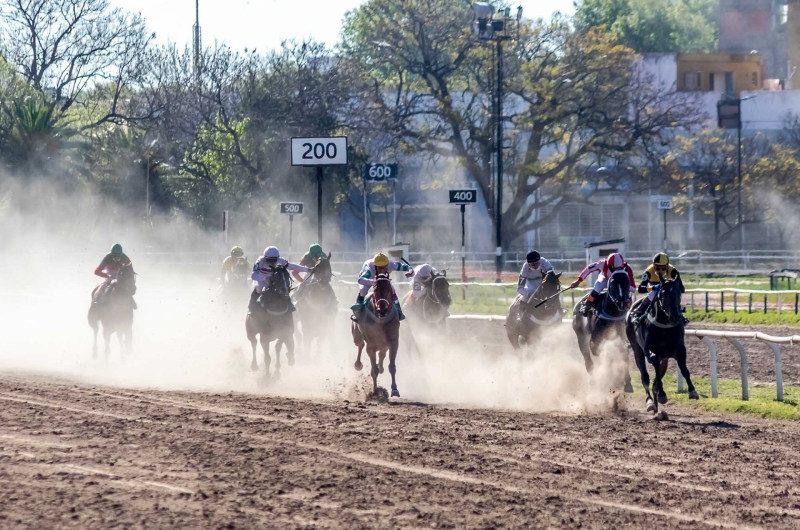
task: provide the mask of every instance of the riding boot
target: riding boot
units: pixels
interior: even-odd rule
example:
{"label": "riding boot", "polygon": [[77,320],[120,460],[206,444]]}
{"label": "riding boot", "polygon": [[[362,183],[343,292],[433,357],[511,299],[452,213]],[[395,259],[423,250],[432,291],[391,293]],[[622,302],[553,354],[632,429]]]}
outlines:
{"label": "riding boot", "polygon": [[254,289],[251,294],[250,301],[249,300],[248,311],[253,314],[256,310],[258,298],[260,297],[260,294]]}
{"label": "riding boot", "polygon": [[138,306],[135,300],[134,300],[132,296],[130,300],[132,309],[134,310],[138,309]]}
{"label": "riding boot", "polygon": [[595,304],[597,297],[600,295],[593,290],[592,290],[588,297],[583,301],[579,310],[580,314],[585,317],[589,316],[590,309],[595,309]]}
{"label": "riding boot", "polygon": [[645,316],[652,302],[649,298],[645,298],[636,308],[631,311],[631,320],[638,324]]}
{"label": "riding boot", "polygon": [[355,305],[351,306],[351,310],[352,310],[354,314],[350,316],[352,321],[357,322],[361,312],[365,300],[364,296],[359,294],[356,301]]}
{"label": "riding boot", "polygon": [[296,310],[296,308],[294,304],[290,298],[288,308],[290,313],[295,312]]}

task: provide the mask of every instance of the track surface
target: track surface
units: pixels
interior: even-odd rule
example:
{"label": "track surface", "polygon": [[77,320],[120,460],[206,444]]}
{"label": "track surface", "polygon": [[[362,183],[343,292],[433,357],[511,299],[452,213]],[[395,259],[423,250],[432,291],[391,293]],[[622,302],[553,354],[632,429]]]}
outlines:
{"label": "track surface", "polygon": [[545,414],[436,407],[401,401],[391,405],[297,400],[246,394],[215,394],[92,387],[11,373],[0,377],[0,528],[76,527],[227,528],[414,528],[557,527],[566,528],[673,527],[783,528],[800,527],[798,425],[670,408],[670,421],[658,422],[633,410],[594,415]]}

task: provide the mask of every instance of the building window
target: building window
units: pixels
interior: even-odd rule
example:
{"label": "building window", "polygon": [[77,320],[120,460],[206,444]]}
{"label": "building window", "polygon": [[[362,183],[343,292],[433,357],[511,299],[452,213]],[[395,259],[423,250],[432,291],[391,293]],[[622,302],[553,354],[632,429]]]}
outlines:
{"label": "building window", "polygon": [[702,72],[685,72],[683,81],[684,89],[687,91],[698,91],[702,89]]}
{"label": "building window", "polygon": [[725,72],[725,94],[732,97],[735,93],[734,80],[734,72]]}
{"label": "building window", "polygon": [[753,87],[758,87],[758,73],[756,72],[752,72],[751,75],[751,83]]}

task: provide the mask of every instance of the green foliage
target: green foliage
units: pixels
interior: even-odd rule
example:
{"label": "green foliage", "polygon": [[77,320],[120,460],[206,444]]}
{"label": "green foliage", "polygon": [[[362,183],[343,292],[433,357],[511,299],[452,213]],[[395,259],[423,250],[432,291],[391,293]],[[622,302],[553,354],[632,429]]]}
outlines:
{"label": "green foliage", "polygon": [[666,52],[707,52],[715,50],[718,37],[717,20],[718,0],[577,0],[576,5],[575,24],[581,31],[596,28],[603,28],[617,38],[622,43],[639,53]]}

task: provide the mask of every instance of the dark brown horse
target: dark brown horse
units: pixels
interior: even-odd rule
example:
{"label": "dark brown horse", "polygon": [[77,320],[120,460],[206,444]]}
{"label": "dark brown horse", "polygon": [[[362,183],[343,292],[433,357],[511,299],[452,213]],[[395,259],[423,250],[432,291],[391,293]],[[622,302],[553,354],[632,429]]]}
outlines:
{"label": "dark brown horse", "polygon": [[556,273],[552,269],[547,271],[540,285],[533,294],[530,300],[525,306],[525,310],[520,310],[519,298],[510,306],[505,325],[507,336],[513,348],[518,351],[522,345],[531,345],[535,337],[539,337],[543,328],[560,325],[563,315],[560,297],[556,296],[561,289],[560,278],[563,273]]}
{"label": "dark brown horse", "polygon": [[297,335],[304,351],[307,355],[313,340],[317,340],[317,348],[324,347],[323,340],[331,336],[333,324],[337,315],[337,308],[338,302],[331,286],[332,273],[330,261],[331,253],[326,257],[320,258],[316,263],[311,277],[305,280],[295,291],[294,298],[297,309],[298,325]]}
{"label": "dark brown horse", "polygon": [[373,381],[373,395],[378,396],[377,376],[384,372],[383,364],[388,350],[389,356],[389,371],[392,378],[391,397],[400,397],[396,382],[396,359],[398,348],[400,323],[397,310],[393,302],[394,298],[394,292],[388,274],[379,274],[376,278],[372,293],[365,302],[357,322],[353,322],[351,327],[354,343],[359,348],[354,368],[360,371],[363,367],[361,360],[361,355],[365,345],[371,364],[371,374]]}
{"label": "dark brown horse", "polygon": [[[123,355],[132,351],[132,328],[134,304],[133,299],[136,289],[136,276],[132,265],[123,265],[116,278],[108,283],[104,282],[92,290],[92,302],[87,317],[88,322],[94,333],[93,352],[93,357],[97,358],[97,337],[100,323],[102,326],[104,343],[104,352],[107,359],[110,353],[110,339],[112,334],[116,333],[119,340],[120,350]],[[105,285],[109,285],[107,289],[100,291]]]}
{"label": "dark brown horse", "polygon": [[256,312],[247,314],[245,323],[246,333],[252,349],[251,371],[258,371],[258,363],[256,357],[256,351],[259,338],[263,351],[267,377],[271,376],[270,371],[271,358],[269,354],[269,346],[271,342],[277,341],[276,348],[276,363],[273,377],[279,380],[281,367],[280,358],[282,344],[287,345],[287,357],[289,366],[294,365],[294,323],[290,298],[291,284],[291,278],[285,267],[276,267],[272,273],[268,287],[264,289],[259,299]]}

